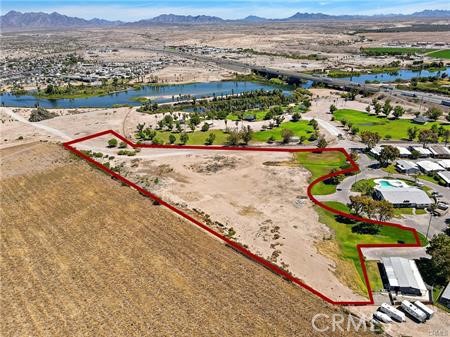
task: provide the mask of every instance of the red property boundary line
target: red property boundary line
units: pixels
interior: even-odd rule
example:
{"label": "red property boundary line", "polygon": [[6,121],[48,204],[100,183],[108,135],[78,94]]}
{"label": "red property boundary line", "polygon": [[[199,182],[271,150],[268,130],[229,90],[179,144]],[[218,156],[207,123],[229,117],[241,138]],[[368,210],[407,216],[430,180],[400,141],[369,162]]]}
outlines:
{"label": "red property boundary line", "polygon": [[[314,197],[311,191],[315,185],[333,176],[359,171],[359,167],[344,148],[307,149],[299,148],[241,147],[216,146],[166,145],[137,144],[132,142],[118,133],[112,130],[104,131],[63,143],[64,148],[72,152],[112,176],[140,192],[142,194],[186,219],[224,242],[231,247],[255,262],[259,263],[273,272],[294,283],[304,288],[329,303],[336,305],[353,305],[357,306],[374,304],[372,292],[362,251],[363,248],[408,247],[420,247],[420,240],[417,231],[413,228],[394,223],[381,221],[359,217],[354,215],[337,210],[321,202]],[[133,148],[186,149],[205,150],[271,152],[288,152],[292,153],[301,152],[310,152],[314,153],[329,152],[338,152],[342,153],[350,164],[350,167],[339,171],[322,176],[316,179],[308,186],[307,193],[308,197],[318,206],[332,213],[354,220],[374,224],[398,228],[412,233],[415,239],[415,243],[409,244],[359,244],[356,246],[362,268],[365,283],[367,288],[369,299],[368,301],[336,301],[328,297],[300,280],[284,270],[261,257],[256,255],[247,249],[204,224],[181,210],[166,202],[157,196],[125,178],[73,147],[72,145],[104,135],[111,135],[121,140]]]}

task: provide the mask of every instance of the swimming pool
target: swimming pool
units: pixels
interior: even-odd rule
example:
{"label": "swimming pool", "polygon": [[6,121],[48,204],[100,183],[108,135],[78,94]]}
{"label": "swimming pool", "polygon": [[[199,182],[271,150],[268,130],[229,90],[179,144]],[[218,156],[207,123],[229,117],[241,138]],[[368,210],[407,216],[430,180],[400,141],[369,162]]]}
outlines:
{"label": "swimming pool", "polygon": [[384,189],[393,189],[409,187],[409,185],[404,182],[400,180],[381,179],[377,179],[373,181],[377,184],[377,187]]}

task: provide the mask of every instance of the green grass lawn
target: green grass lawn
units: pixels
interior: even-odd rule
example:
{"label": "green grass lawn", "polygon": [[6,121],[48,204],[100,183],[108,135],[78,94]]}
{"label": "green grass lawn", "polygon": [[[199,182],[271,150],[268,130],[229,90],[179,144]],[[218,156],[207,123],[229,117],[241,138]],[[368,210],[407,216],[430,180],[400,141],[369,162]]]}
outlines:
{"label": "green grass lawn", "polygon": [[[337,121],[347,120],[347,122],[351,122],[353,127],[358,127],[360,132],[367,130],[378,133],[383,138],[389,136],[395,140],[407,140],[407,131],[409,127],[416,127],[419,129],[429,129],[433,124],[442,125],[438,122],[432,123],[428,123],[425,125],[418,125],[407,119],[401,119],[393,120],[383,117],[379,117],[375,115],[370,115],[365,112],[349,109],[341,109],[334,112],[334,116]],[[446,125],[442,124],[445,128],[450,130],[450,125]]]}
{"label": "green grass lawn", "polygon": [[398,173],[396,169],[394,164],[391,164],[386,167],[383,167],[382,170],[390,174],[394,174]]}
{"label": "green grass lawn", "polygon": [[[401,242],[408,243],[415,243],[414,235],[411,232],[402,230],[398,228],[385,226],[381,226],[378,234],[371,235],[369,234],[361,234],[352,232],[352,227],[356,222],[339,219],[339,217],[321,208],[317,207],[316,209],[318,213],[320,222],[325,224],[333,230],[335,234],[335,239],[339,247],[339,254],[338,258],[350,262],[354,265],[359,277],[355,282],[359,285],[362,293],[366,293],[366,289],[364,286],[362,268],[360,263],[356,245],[363,243],[369,244],[382,243],[397,243]],[[342,203],[329,201],[325,203],[329,206],[345,212],[349,212],[349,208]],[[377,278],[378,269],[372,268],[368,268],[369,280],[376,280]],[[426,244],[426,239],[419,233],[422,244]],[[375,290],[379,285],[377,280],[374,286],[371,284]]]}
{"label": "green grass lawn", "polygon": [[397,47],[371,47],[369,48],[363,48],[362,51],[367,54],[370,55],[402,55],[406,54],[410,55],[413,54],[423,54],[428,52],[433,51],[433,49],[419,48]]}
{"label": "green grass lawn", "polygon": [[[347,163],[345,156],[339,152],[326,152],[318,153],[307,152],[303,153],[297,153],[296,158],[299,164],[300,164],[304,167],[311,172],[311,176],[310,181],[327,174],[334,169],[339,169],[345,166]],[[312,192],[315,195],[324,195],[331,194],[336,192],[336,185],[321,182],[313,187]]]}
{"label": "green grass lawn", "polygon": [[425,180],[435,184],[440,185],[440,180],[437,178],[433,176],[422,174],[417,177],[420,179]]}
{"label": "green grass lawn", "polygon": [[437,58],[450,59],[450,49],[446,49],[446,50],[433,51],[433,52],[427,54],[427,56],[433,57]]}
{"label": "green grass lawn", "polygon": [[[281,141],[282,139],[281,133],[283,129],[288,129],[292,130],[295,136],[299,137],[304,136],[307,140],[314,131],[314,130],[309,124],[308,126],[308,121],[303,121],[301,120],[297,122],[284,122],[278,127],[273,128],[273,129],[255,132],[253,136],[253,141],[266,142],[272,135],[276,141]],[[307,143],[307,141],[304,142]]]}
{"label": "green grass lawn", "polygon": [[[271,129],[272,130],[258,131],[254,132],[252,142],[267,142],[270,136],[274,137],[276,141],[282,141],[281,133],[282,129],[289,129],[293,131],[295,136],[304,136],[308,138],[313,131],[313,127],[309,126],[307,121],[299,121],[297,122],[287,122],[283,123],[278,127]],[[221,130],[210,130],[206,132],[198,131],[188,133],[189,139],[187,143],[189,145],[203,145],[206,139],[210,133],[214,133],[216,137],[213,145],[225,145],[228,135]],[[171,133],[175,135],[177,139],[175,144],[179,144],[179,134],[177,133],[165,131],[157,131],[156,137],[161,140],[165,144],[169,143],[169,136]],[[305,143],[308,143],[307,139]]]}
{"label": "green grass lawn", "polygon": [[379,270],[378,265],[378,261],[366,261],[366,267],[370,284],[373,291],[380,291],[384,289],[383,284]]}
{"label": "green grass lawn", "polygon": [[[204,145],[207,137],[210,133],[214,133],[216,137],[213,145],[225,145],[228,135],[221,130],[210,130],[206,132],[198,131],[187,133],[189,137],[187,144],[190,145]],[[165,144],[169,144],[169,135],[172,134],[176,136],[176,140],[175,144],[179,144],[179,140],[180,134],[178,133],[174,133],[166,131],[158,131],[155,136]]]}

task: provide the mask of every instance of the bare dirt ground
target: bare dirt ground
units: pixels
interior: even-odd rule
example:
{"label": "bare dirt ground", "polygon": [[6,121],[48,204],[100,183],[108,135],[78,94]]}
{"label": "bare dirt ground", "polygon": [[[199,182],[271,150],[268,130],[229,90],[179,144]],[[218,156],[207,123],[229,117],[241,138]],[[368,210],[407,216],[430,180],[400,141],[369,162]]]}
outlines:
{"label": "bare dirt ground", "polygon": [[[185,221],[149,201],[131,189],[123,186],[79,160],[73,159],[58,146],[43,143],[0,150],[0,154],[7,162],[7,171],[13,171],[30,162],[29,170],[17,175],[4,175],[0,182],[2,197],[0,213],[2,242],[1,257],[2,307],[1,336],[274,336],[365,336],[363,332],[332,331],[314,332],[310,321],[317,312],[330,316],[344,311],[328,304],[306,291],[283,280],[262,267],[251,262]],[[66,164],[55,165],[53,160],[33,161],[38,154],[41,158],[55,158]],[[21,158],[21,162],[9,162],[14,152]]]}
{"label": "bare dirt ground", "polygon": [[262,153],[208,151],[200,150],[142,149],[136,157],[118,156],[114,151],[105,147],[109,137],[99,137],[79,144],[84,148],[115,156],[113,160],[107,160],[112,167],[121,166],[121,174],[161,197],[172,204],[194,213],[202,220],[245,246],[258,255],[282,267],[335,301],[362,301],[366,298],[357,293],[344,284],[336,273],[336,263],[319,252],[316,246],[332,235],[327,226],[320,223],[313,204],[306,195],[309,173],[294,162],[291,153]]}

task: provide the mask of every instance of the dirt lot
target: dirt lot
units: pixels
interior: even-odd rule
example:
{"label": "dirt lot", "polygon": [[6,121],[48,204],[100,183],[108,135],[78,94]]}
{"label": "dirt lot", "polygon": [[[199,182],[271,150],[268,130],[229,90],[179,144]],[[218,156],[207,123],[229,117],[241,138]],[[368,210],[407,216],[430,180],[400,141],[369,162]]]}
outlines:
{"label": "dirt lot", "polygon": [[[28,162],[38,154],[42,159],[51,156],[66,163],[56,165],[50,160],[35,161],[25,173],[0,180],[2,194],[1,221],[2,246],[1,253],[2,309],[1,336],[278,336],[332,336],[332,332],[314,333],[311,326],[311,319],[316,312],[330,315],[343,311],[332,307],[299,287],[292,285],[258,265],[254,264],[188,223],[145,199],[134,191],[119,184],[100,172],[90,168],[85,162],[73,159],[57,145],[33,144],[27,152],[26,147],[15,148],[22,161],[14,165],[8,162],[15,149],[0,150],[7,171],[12,171]],[[334,335],[349,336],[362,334],[338,332]]]}
{"label": "dirt lot", "polygon": [[198,215],[200,219],[249,248],[254,253],[284,268],[309,285],[336,301],[363,301],[367,299],[340,282],[336,274],[336,263],[318,252],[316,245],[332,235],[327,226],[320,223],[312,202],[307,197],[306,192],[310,173],[291,160],[293,155],[289,153],[228,151],[224,152],[216,151],[157,149],[143,149],[135,156],[117,156],[117,150],[106,148],[107,141],[110,137],[104,136],[80,143],[76,146],[114,156],[113,160],[100,159],[99,162],[108,162],[111,167],[123,166],[120,173],[168,202]]}

